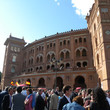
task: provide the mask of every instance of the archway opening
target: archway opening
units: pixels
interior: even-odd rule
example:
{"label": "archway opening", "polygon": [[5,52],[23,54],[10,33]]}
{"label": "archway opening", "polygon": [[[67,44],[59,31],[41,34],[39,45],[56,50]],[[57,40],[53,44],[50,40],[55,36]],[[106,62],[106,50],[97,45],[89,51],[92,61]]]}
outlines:
{"label": "archway opening", "polygon": [[45,87],[45,82],[44,78],[40,78],[38,83],[38,87]]}
{"label": "archway opening", "polygon": [[85,80],[83,76],[77,76],[75,79],[75,81],[74,88],[78,87],[85,88],[87,87],[85,83]]}
{"label": "archway opening", "polygon": [[53,89],[54,88],[56,87],[54,86],[59,87],[59,91],[61,91],[64,85],[63,83],[63,79],[61,77],[57,77],[55,80],[54,85]]}

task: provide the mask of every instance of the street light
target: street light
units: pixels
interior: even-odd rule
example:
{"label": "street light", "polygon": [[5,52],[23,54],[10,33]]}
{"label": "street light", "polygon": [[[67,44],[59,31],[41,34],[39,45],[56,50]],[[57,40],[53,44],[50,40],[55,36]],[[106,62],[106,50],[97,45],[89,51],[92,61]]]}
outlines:
{"label": "street light", "polygon": [[62,62],[62,58],[58,60],[57,60],[54,58],[52,58],[50,62],[51,66],[53,64],[55,64],[55,67],[52,69],[55,70],[56,74],[55,72],[55,80],[56,78],[55,83],[55,89],[57,86],[57,72],[59,69],[59,67],[58,67]]}

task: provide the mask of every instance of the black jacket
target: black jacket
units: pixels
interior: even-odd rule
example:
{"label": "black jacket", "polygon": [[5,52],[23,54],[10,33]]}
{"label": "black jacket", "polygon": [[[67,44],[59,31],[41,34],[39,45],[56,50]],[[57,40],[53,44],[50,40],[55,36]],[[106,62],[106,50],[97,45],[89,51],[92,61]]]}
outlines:
{"label": "black jacket", "polygon": [[44,110],[45,104],[45,102],[41,95],[39,95],[36,97],[36,101],[35,110]]}
{"label": "black jacket", "polygon": [[9,94],[7,95],[5,95],[2,101],[2,107],[1,105],[2,110],[11,110],[11,108],[9,108],[10,101],[10,97]]}
{"label": "black jacket", "polygon": [[59,100],[58,109],[56,110],[62,110],[63,106],[68,103],[69,103],[65,96],[64,96]]}

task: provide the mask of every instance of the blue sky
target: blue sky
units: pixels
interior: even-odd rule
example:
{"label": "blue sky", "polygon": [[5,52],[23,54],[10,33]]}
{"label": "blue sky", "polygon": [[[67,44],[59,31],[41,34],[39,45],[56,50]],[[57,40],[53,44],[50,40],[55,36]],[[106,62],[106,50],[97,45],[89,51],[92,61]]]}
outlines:
{"label": "blue sky", "polygon": [[0,71],[2,71],[3,63],[4,58],[5,46],[3,45],[7,37],[8,38],[10,34],[10,32],[12,36],[20,38],[24,37],[24,38],[27,42],[31,42],[37,39],[43,38],[43,37],[55,34],[58,32],[63,32],[68,31],[72,29],[74,30],[77,29],[87,28],[87,24],[85,18],[86,15],[92,5],[94,1],[95,0],[0,0],[0,44],[0,56],[1,60],[0,65]]}

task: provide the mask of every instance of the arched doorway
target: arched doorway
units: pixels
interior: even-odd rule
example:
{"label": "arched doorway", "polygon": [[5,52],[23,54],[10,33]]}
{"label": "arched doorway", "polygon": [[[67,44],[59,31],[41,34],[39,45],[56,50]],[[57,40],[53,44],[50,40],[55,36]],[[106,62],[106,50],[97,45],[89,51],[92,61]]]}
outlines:
{"label": "arched doorway", "polygon": [[55,84],[56,82],[56,87],[59,87],[59,91],[61,91],[63,87],[64,83],[63,85],[63,79],[61,77],[57,77],[55,80],[54,84],[54,88],[55,88]]}
{"label": "arched doorway", "polygon": [[75,79],[75,81],[74,88],[78,87],[85,88],[87,87],[85,83],[85,80],[83,76],[77,76]]}
{"label": "arched doorway", "polygon": [[45,87],[45,82],[44,78],[40,78],[38,83],[38,87]]}

